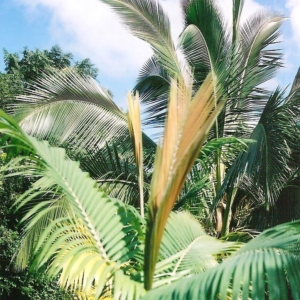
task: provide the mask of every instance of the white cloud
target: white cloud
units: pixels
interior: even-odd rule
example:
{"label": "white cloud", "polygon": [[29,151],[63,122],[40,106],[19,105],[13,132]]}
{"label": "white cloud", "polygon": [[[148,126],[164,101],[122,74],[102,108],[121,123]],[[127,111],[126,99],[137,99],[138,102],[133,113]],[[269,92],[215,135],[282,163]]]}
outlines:
{"label": "white cloud", "polygon": [[181,9],[180,6],[180,0],[161,0],[160,2],[162,5],[164,10],[169,17],[171,25],[171,30],[173,39],[175,42],[182,31],[184,22]]}
{"label": "white cloud", "polygon": [[[145,61],[145,60],[151,56],[152,51],[149,45],[142,41],[134,37],[124,28],[119,19],[110,7],[96,0],[14,0],[25,6],[30,14],[38,15],[39,8],[46,8],[51,14],[51,23],[49,30],[53,43],[58,43],[65,51],[69,51],[83,57],[89,57],[96,65],[99,69],[101,74],[105,74],[112,78],[121,78],[125,76],[129,76],[136,75],[137,71]],[[174,38],[179,35],[182,27],[182,22],[181,13],[179,7],[179,0],[165,0],[161,2],[171,19],[172,35]]]}
{"label": "white cloud", "polygon": [[[50,13],[51,24],[49,30],[52,44],[57,43],[66,51],[69,51],[83,58],[88,57],[94,62],[99,69],[101,74],[113,79],[119,79],[131,76],[136,76],[139,69],[145,61],[152,53],[150,48],[146,43],[135,38],[127,31],[123,27],[115,13],[106,5],[97,0],[14,0],[27,8],[27,12],[39,15],[39,8],[46,8]],[[180,0],[160,0],[171,21],[172,35],[175,41],[183,27],[183,22],[180,7]],[[243,18],[262,7],[252,0],[246,0]],[[217,0],[220,4],[228,18],[230,18],[231,12],[231,0]]]}
{"label": "white cloud", "polygon": [[286,6],[290,11],[290,20],[293,32],[293,37],[299,49],[300,47],[300,17],[299,19],[300,13],[300,4],[299,0],[289,0],[286,5]]}
{"label": "white cloud", "polygon": [[24,5],[37,13],[40,7],[44,7],[50,11],[51,17],[50,35],[53,42],[60,44],[64,50],[69,51],[83,57],[88,57],[94,62],[101,72],[113,78],[119,78],[132,73],[132,69],[139,67],[151,54],[151,50],[148,45],[129,34],[121,24],[116,16],[109,7],[96,0],[63,0],[18,0],[18,2]]}

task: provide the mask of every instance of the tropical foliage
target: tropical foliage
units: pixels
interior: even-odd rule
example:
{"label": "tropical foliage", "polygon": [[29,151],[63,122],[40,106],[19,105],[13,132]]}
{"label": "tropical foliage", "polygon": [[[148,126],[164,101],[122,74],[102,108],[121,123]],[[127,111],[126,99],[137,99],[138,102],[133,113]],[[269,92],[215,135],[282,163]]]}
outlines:
{"label": "tropical foliage", "polygon": [[[1,184],[0,188],[1,198],[0,208],[1,244],[0,295],[0,299],[15,299],[19,298],[26,299],[64,299],[68,297],[67,293],[62,292],[57,283],[57,278],[49,282],[43,270],[29,273],[27,269],[22,272],[15,273],[12,268],[11,260],[20,242],[20,233],[21,229],[18,225],[19,221],[22,217],[22,212],[17,212],[11,207],[17,198],[29,188],[33,178],[16,176],[14,177],[1,178]],[[50,70],[56,70],[70,67],[73,63],[72,54],[63,52],[58,46],[54,46],[49,50],[40,50],[30,51],[26,48],[21,52],[21,56],[16,53],[14,54],[4,50],[5,66],[5,73],[0,75],[0,104],[2,108],[13,102],[16,95],[20,95],[24,93],[24,88],[38,76]],[[78,73],[89,75],[97,71],[88,59],[78,63],[74,63],[75,69]],[[5,154],[2,153],[0,163],[2,167],[5,162]]]}
{"label": "tropical foliage", "polygon": [[[272,47],[278,37],[282,16],[271,12],[260,12],[248,20],[241,21],[244,0],[233,0],[233,23],[228,27],[220,10],[213,0],[184,0],[181,4],[186,25],[175,48],[171,37],[169,20],[158,2],[153,0],[101,0],[113,7],[133,34],[152,45],[154,55],[143,67],[136,86],[128,96],[128,115],[121,111],[114,103],[109,92],[90,77],[66,69],[42,75],[6,108],[11,117],[0,111],[1,143],[6,164],[2,169],[8,176],[19,175],[35,179],[29,189],[15,201],[15,206],[22,215],[23,235],[21,245],[14,258],[15,269],[22,269],[29,265],[31,270],[46,268],[49,277],[59,277],[60,285],[85,299],[299,299],[299,242],[300,238],[298,201],[299,177],[298,143],[299,97],[297,76],[289,94],[279,89],[270,92],[261,88],[261,84],[270,79],[281,64],[281,53]],[[164,126],[164,134],[157,144],[142,132],[140,103],[144,104],[145,125]]]}
{"label": "tropical foliage", "polygon": [[[1,299],[22,299],[26,300],[35,299],[49,299],[53,300],[66,299],[73,299],[73,295],[61,289],[57,283],[57,278],[50,280],[45,273],[45,269],[42,269],[37,272],[29,272],[28,267],[21,272],[13,271],[12,260],[21,243],[20,228],[18,228],[18,222],[22,217],[21,211],[15,212],[11,209],[14,203],[19,196],[30,187],[30,179],[22,176],[17,176],[15,177],[1,178],[1,182],[0,191],[1,195],[0,212],[0,259],[1,263],[0,270],[0,295]],[[6,157],[2,156],[1,164],[2,166]]]}

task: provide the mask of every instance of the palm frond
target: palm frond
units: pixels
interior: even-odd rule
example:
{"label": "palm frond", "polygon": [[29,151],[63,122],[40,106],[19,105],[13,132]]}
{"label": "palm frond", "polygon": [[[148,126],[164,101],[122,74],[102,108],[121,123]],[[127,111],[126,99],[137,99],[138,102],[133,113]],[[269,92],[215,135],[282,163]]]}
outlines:
{"label": "palm frond", "polygon": [[[108,145],[100,149],[96,149],[92,152],[88,152],[84,157],[80,158],[81,168],[85,170],[89,170],[91,177],[96,180],[99,186],[104,191],[112,197],[119,199],[136,207],[139,207],[139,200],[138,175],[135,163],[131,159],[126,156],[122,156],[122,150],[115,145]],[[145,192],[147,194],[146,189]]]}
{"label": "palm frond", "polygon": [[[79,164],[68,159],[64,149],[49,147],[48,142],[40,141],[26,135],[9,117],[2,113],[1,117],[2,133],[7,133],[7,127],[21,136],[20,141],[24,140],[31,147],[32,163],[31,168],[42,177],[33,187],[19,199],[19,207],[27,207],[28,211],[25,217],[28,222],[26,227],[23,246],[26,255],[20,253],[18,264],[22,265],[22,258],[28,258],[28,251],[33,254],[34,259],[32,267],[38,268],[50,261],[51,265],[48,271],[50,275],[55,276],[61,273],[61,284],[75,290],[79,290],[83,292],[90,292],[91,287],[95,286],[95,297],[99,297],[114,272],[130,265],[130,260],[138,250],[138,233],[135,226],[130,225],[132,221],[124,216],[124,210],[121,202],[109,198],[97,188],[96,182],[79,169]],[[53,196],[47,201],[43,201],[43,195]],[[67,213],[64,208],[66,204],[69,208]],[[13,125],[7,125],[8,121]],[[11,144],[12,149],[15,144]],[[63,199],[62,204],[59,199]],[[37,238],[36,234],[40,234]]]}
{"label": "palm frond", "polygon": [[[25,205],[24,212],[28,211],[24,216],[21,222],[25,228],[22,233],[22,242],[20,247],[18,251],[15,255],[15,270],[22,270],[26,268],[30,262],[30,260],[32,257],[32,250],[36,247],[38,242],[37,237],[41,237],[44,231],[53,221],[53,220],[67,218],[69,215],[71,209],[67,202],[65,198],[61,196],[56,198],[54,198],[54,194],[48,201],[47,198],[31,201],[27,197],[23,205],[19,205],[19,209],[23,208]],[[38,192],[30,194],[30,198],[35,199],[39,194]],[[49,195],[51,191],[43,191]],[[18,200],[21,201],[25,199],[23,197]],[[30,192],[34,192],[31,189]],[[34,184],[35,186],[38,182]]]}
{"label": "palm frond", "polygon": [[128,27],[132,34],[150,44],[160,62],[172,77],[177,77],[181,75],[181,70],[172,40],[169,20],[158,1],[150,0],[100,0],[103,2],[111,6],[118,14],[121,18],[124,24]]}
{"label": "palm frond", "polygon": [[[274,75],[278,68],[282,66],[281,56],[281,51],[275,48],[279,34],[279,28],[284,19],[281,15],[271,12],[265,11],[261,11],[242,24],[233,24],[233,37],[231,54],[228,58],[231,62],[228,69],[228,78],[232,80],[233,84],[225,80],[225,86],[227,87],[228,99],[224,111],[218,118],[218,132],[220,136],[234,135],[241,137],[249,136],[254,124],[258,122],[259,118],[266,103],[265,99],[269,96],[268,92],[260,88],[259,85],[274,77]],[[234,22],[239,20],[232,19]],[[239,4],[238,0],[235,4]],[[243,8],[240,5],[239,9]]]}
{"label": "palm frond", "polygon": [[206,230],[213,232],[214,217],[211,213],[213,206],[214,199],[216,195],[215,186],[215,181],[213,175],[216,167],[215,162],[215,156],[218,150],[222,150],[220,157],[222,166],[223,169],[234,161],[239,154],[247,148],[247,144],[251,143],[251,140],[232,138],[221,138],[217,139],[213,139],[209,141],[204,145],[196,162],[186,180],[185,184],[177,202],[174,207],[175,210],[184,209],[189,211],[198,218],[201,224],[205,225]]}
{"label": "palm frond", "polygon": [[300,86],[300,68],[299,68],[297,73],[295,77],[292,85],[290,94],[294,93]]}
{"label": "palm frond", "polygon": [[300,278],[299,274],[296,270],[300,267],[299,246],[300,233],[299,235],[300,223],[297,222],[280,225],[266,231],[251,241],[231,256],[223,261],[221,264],[202,273],[180,281],[165,287],[159,288],[148,293],[143,299],[161,299],[166,300],[170,299],[174,300],[179,299],[253,299],[298,299],[300,296],[298,285]]}
{"label": "palm frond", "polygon": [[[107,143],[106,146],[100,149],[96,148],[82,156],[76,157],[80,162],[81,169],[89,171],[91,177],[96,180],[100,188],[112,197],[123,201],[124,203],[132,205],[136,208],[140,206],[139,199],[138,171],[135,162],[131,147],[129,150],[125,145],[116,145]],[[145,201],[147,201],[149,196],[149,191],[153,162],[154,158],[152,153],[144,157],[143,175],[144,179],[144,185],[143,192]]]}
{"label": "palm frond", "polygon": [[200,1],[196,0],[191,0],[189,1],[183,1],[182,5],[185,16],[185,25],[195,25],[200,30],[202,38],[197,41],[201,42],[205,42],[205,48],[204,48],[207,52],[206,56],[208,55],[210,59],[210,65],[212,72],[216,74],[216,70],[218,69],[218,64],[220,64],[230,46],[229,35],[226,29],[226,24],[219,7],[211,0],[204,0]]}
{"label": "palm frond", "polygon": [[221,190],[218,199],[226,191],[230,198],[234,190],[245,177],[253,178],[257,187],[251,187],[257,190],[262,189],[265,208],[267,208],[274,205],[285,183],[291,172],[290,164],[292,160],[291,155],[293,149],[297,149],[297,144],[295,143],[294,134],[296,134],[295,118],[293,111],[291,110],[288,102],[285,102],[284,94],[277,89],[270,97],[258,124],[250,137],[256,143],[251,143],[246,151],[240,154],[228,172],[224,180],[223,186]]}
{"label": "palm frond", "polygon": [[[71,69],[65,69],[51,74],[47,74],[36,80],[32,86],[26,91],[26,95],[16,96],[16,102],[8,107],[8,111],[19,123],[23,129],[29,134],[41,139],[46,139],[54,146],[68,145],[68,148],[72,149],[73,154],[80,153],[92,149],[96,146],[100,149],[106,142],[111,141],[130,144],[129,134],[126,115],[116,106],[107,90],[101,87],[94,79],[80,75]],[[146,149],[150,146],[155,152],[156,144],[143,133],[144,144]]]}
{"label": "palm frond", "polygon": [[144,217],[144,175],[143,162],[142,137],[141,122],[140,103],[139,96],[137,93],[134,98],[130,93],[128,96],[128,124],[131,137],[133,145],[136,164],[138,171],[139,181],[138,179],[139,188],[140,208],[141,216]]}
{"label": "palm frond", "polygon": [[186,58],[191,65],[194,71],[194,77],[197,85],[199,86],[205,79],[208,73],[212,70],[213,66],[212,58],[210,56],[209,50],[204,37],[202,33],[196,25],[192,24],[186,27],[179,37],[178,46],[182,50],[186,57]]}
{"label": "palm frond", "polygon": [[147,125],[151,125],[151,127],[160,127],[164,125],[169,94],[171,78],[170,76],[159,62],[157,58],[153,56],[146,62],[140,71],[138,79],[136,84],[133,90],[139,92],[140,97],[143,107],[143,124]]}
{"label": "palm frond", "polygon": [[154,288],[194,274],[201,273],[208,269],[209,269],[218,264],[218,256],[229,255],[241,246],[238,244],[226,242],[226,243],[220,241],[208,235],[196,219],[186,212],[182,212],[180,213],[171,213],[167,223],[160,248],[159,260],[156,266],[156,269],[154,277]]}
{"label": "palm frond", "polygon": [[[70,157],[75,158],[83,162],[81,164],[84,170],[94,173],[93,177],[96,179],[95,175],[105,175],[99,171],[95,173],[94,169],[101,169],[101,166],[96,166],[96,162],[101,162],[101,157],[95,158],[96,153],[101,156],[101,149],[106,153],[106,147],[107,143],[115,145],[130,164],[134,164],[134,156],[132,156],[133,147],[130,139],[126,115],[115,105],[107,91],[103,88],[93,79],[81,76],[71,70],[67,69],[56,73],[47,75],[37,80],[31,88],[27,90],[27,95],[17,97],[17,102],[10,106],[9,110],[27,133],[40,139],[46,139],[54,146],[62,146],[66,148]],[[145,157],[144,161],[145,165],[151,164],[151,156],[155,154],[156,144],[144,134],[142,134],[143,143],[145,150]],[[89,158],[90,153],[94,153],[92,162]]]}
{"label": "palm frond", "polygon": [[276,43],[280,33],[279,28],[284,20],[284,18],[280,15],[272,12],[264,11],[256,12],[254,16],[248,20],[241,26],[240,33],[241,52],[244,56],[243,62],[245,69],[241,77],[241,88],[242,92],[240,94],[242,98],[246,95],[256,86],[265,82],[273,77],[277,69],[282,65],[281,58],[281,53],[279,50],[266,48]]}
{"label": "palm frond", "polygon": [[[191,90],[179,82],[179,86],[174,84],[171,90],[168,114],[162,149],[159,148],[157,155],[151,184],[149,205],[148,230],[146,234],[145,273],[145,285],[146,289],[151,288],[154,269],[158,255],[159,247],[166,221],[169,214],[183,186],[186,177],[190,171],[198,155],[199,151],[207,136],[209,130],[224,105],[224,100],[221,98],[216,107],[215,98],[212,97],[213,87],[210,75],[191,101]],[[162,165],[164,169],[161,171]]]}
{"label": "palm frond", "polygon": [[117,135],[126,135],[128,132],[126,122],[126,116],[113,102],[108,92],[104,89],[94,80],[90,78],[84,77],[69,69],[49,74],[38,79],[25,95],[18,96],[15,103],[11,104],[8,108],[8,112],[14,116],[24,130],[29,134],[35,136],[40,139],[47,139],[53,145],[60,145],[67,143],[75,150],[79,151],[83,148],[90,149]]}
{"label": "palm frond", "polygon": [[238,36],[238,32],[240,24],[241,18],[242,13],[245,1],[243,0],[234,0],[233,3],[233,9],[232,24],[232,42],[235,43]]}
{"label": "palm frond", "polygon": [[218,149],[222,149],[222,155],[224,155],[223,161],[225,162],[229,162],[231,160],[227,159],[231,156],[234,156],[246,149],[247,145],[248,145],[254,142],[253,140],[249,139],[242,139],[234,137],[225,137],[223,138],[211,139],[204,145],[199,156],[199,157],[198,161],[202,163],[203,164],[207,164],[209,160],[209,158],[213,156]]}
{"label": "palm frond", "polygon": [[[178,200],[177,201],[174,206],[174,211],[183,210],[188,211],[199,219],[200,223],[208,225],[210,221],[210,216],[211,208],[215,195],[214,186],[214,182],[212,182],[210,174],[200,166],[197,163],[192,169],[183,188]],[[208,229],[210,226],[204,226]]]}
{"label": "palm frond", "polygon": [[297,220],[300,218],[299,193],[300,189],[300,185],[299,176],[290,181],[288,180],[280,190],[280,192],[276,200],[276,204],[269,207],[266,207],[265,203],[262,201],[258,204],[254,206],[251,213],[245,221],[245,223],[248,223],[250,228],[257,228],[257,230],[262,230],[268,228],[287,222]]}

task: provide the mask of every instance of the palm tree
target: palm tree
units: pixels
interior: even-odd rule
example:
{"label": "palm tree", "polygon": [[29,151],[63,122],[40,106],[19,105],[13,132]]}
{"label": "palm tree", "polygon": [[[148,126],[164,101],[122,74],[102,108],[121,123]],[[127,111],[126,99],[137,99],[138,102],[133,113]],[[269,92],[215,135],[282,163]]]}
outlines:
{"label": "palm tree", "polygon": [[[241,17],[244,1],[233,1],[233,13],[232,24],[228,27],[220,10],[213,0],[204,0],[182,1],[182,7],[185,23],[185,28],[180,37],[176,49],[171,38],[169,21],[158,3],[151,1],[136,1],[106,0],[116,11],[134,35],[148,42],[154,50],[154,56],[144,65],[134,91],[139,91],[141,101],[146,104],[146,115],[145,123],[160,127],[164,123],[171,80],[182,77],[186,85],[193,84],[193,94],[198,90],[209,72],[211,72],[215,89],[221,86],[226,102],[223,109],[210,133],[208,140],[218,141],[219,148],[212,151],[209,164],[210,168],[203,168],[203,160],[194,168],[191,177],[198,178],[203,184],[203,177],[209,178],[205,189],[209,191],[209,202],[205,204],[199,188],[204,186],[190,179],[180,197],[177,207],[184,205],[202,207],[209,212],[204,214],[204,219],[210,216],[211,224],[215,223],[212,212],[226,208],[215,227],[224,234],[228,231],[233,200],[237,190],[237,181],[231,191],[226,184],[225,173],[234,163],[234,159],[245,148],[241,139],[250,138],[253,130],[269,97],[268,93],[257,86],[271,78],[281,64],[279,51],[265,49],[274,43],[278,35],[278,29],[283,19],[280,15],[269,12],[260,12],[242,24]],[[107,192],[111,195],[138,206],[138,200],[141,193],[137,183],[138,173],[127,128],[126,116],[112,104],[109,94],[104,89],[101,97],[95,100],[91,94],[78,91],[77,80],[74,75],[64,75],[49,76],[36,84],[39,88],[47,87],[47,92],[35,94],[30,91],[27,97],[18,97],[19,103],[11,108],[13,115],[20,123],[27,133],[49,141],[51,145],[67,147],[73,153],[73,157],[80,160],[83,168],[102,184],[105,183]],[[156,145],[144,135],[144,153],[145,177],[144,197],[147,202],[154,153]],[[99,86],[86,79],[97,90]],[[65,119],[66,111],[70,111],[69,118]],[[180,52],[184,53],[185,60],[182,60]],[[94,139],[96,131],[99,139]],[[194,194],[198,194],[197,202]],[[77,98],[76,93],[82,94]],[[190,205],[188,199],[192,201]]]}
{"label": "palm tree", "polygon": [[[186,177],[197,158],[199,149],[225,102],[222,98],[215,109],[212,81],[210,75],[192,101],[188,98],[191,94],[183,84],[174,82],[171,90],[169,110],[163,144],[157,153],[146,220],[131,206],[105,195],[88,175],[80,170],[79,164],[69,159],[64,149],[50,147],[48,142],[40,141],[25,134],[16,122],[1,111],[0,116],[1,143],[7,150],[7,158],[16,157],[8,162],[6,169],[19,174],[37,176],[38,180],[33,184],[32,188],[19,199],[15,206],[24,211],[25,215],[23,219],[24,231],[22,246],[16,258],[16,266],[21,269],[29,262],[32,269],[48,265],[47,271],[50,277],[60,274],[61,285],[74,291],[81,297],[88,297],[92,299],[106,298],[125,299],[153,299],[236,298],[240,296],[244,299],[253,298],[263,298],[266,292],[269,299],[295,299],[299,298],[297,267],[299,267],[299,222],[285,224],[268,230],[247,244],[218,240],[206,234],[197,220],[187,213],[170,213]],[[131,110],[130,116],[136,146],[139,135],[139,127]],[[138,102],[129,96],[129,101],[133,108]],[[177,105],[182,108],[182,114],[178,114]],[[175,281],[176,284],[160,287]]]}
{"label": "palm tree", "polygon": [[[235,155],[234,159],[222,156],[229,151],[222,146],[214,152],[214,161],[209,164],[211,168],[204,170],[200,165],[201,175],[197,178],[210,177],[212,182],[207,181],[206,190],[211,190],[209,200],[205,206],[211,213],[216,212],[216,231],[223,235],[233,228],[247,226],[261,230],[288,220],[278,215],[274,217],[279,192],[290,181],[289,176],[294,176],[291,153],[298,149],[293,137],[297,134],[295,122],[298,118],[295,99],[290,101],[277,91],[274,95],[258,86],[274,76],[275,72],[281,65],[281,54],[279,50],[269,47],[276,43],[283,17],[275,13],[263,11],[242,22],[241,17],[244,1],[233,1],[232,22],[229,27],[216,3],[211,0],[186,0],[181,3],[186,26],[179,39],[178,50],[183,52],[193,71],[194,77],[194,89],[199,88],[208,72],[212,72],[214,84],[223,86],[226,94],[226,103],[211,132],[208,140],[227,137],[246,138],[259,142],[250,144],[245,154],[242,149],[230,149]],[[147,115],[145,125],[163,126],[170,83],[172,76],[155,55],[143,67],[134,90],[138,90]],[[202,208],[201,199],[195,202],[196,186],[186,187],[187,193],[192,195],[191,204]],[[250,223],[235,218],[245,207],[254,211],[246,218]],[[270,127],[266,129],[263,123],[270,120],[279,127],[277,131]],[[267,147],[263,137],[257,137],[263,130],[271,143]],[[256,222],[254,215],[259,209],[263,222]],[[271,173],[281,170],[281,178],[276,179]],[[300,217],[295,210],[290,220]],[[252,195],[254,190],[261,190],[260,195]],[[184,197],[186,207],[190,207],[186,198]],[[230,61],[229,65],[224,65],[224,61]],[[287,114],[285,119],[280,114]],[[285,100],[290,103],[282,105]],[[278,112],[274,114],[275,105]],[[256,186],[249,184],[254,181]],[[239,162],[242,156],[243,163]],[[295,196],[293,202],[297,203]],[[264,167],[259,167],[262,162]],[[285,187],[285,193],[289,192]],[[199,188],[204,186],[200,183]]]}

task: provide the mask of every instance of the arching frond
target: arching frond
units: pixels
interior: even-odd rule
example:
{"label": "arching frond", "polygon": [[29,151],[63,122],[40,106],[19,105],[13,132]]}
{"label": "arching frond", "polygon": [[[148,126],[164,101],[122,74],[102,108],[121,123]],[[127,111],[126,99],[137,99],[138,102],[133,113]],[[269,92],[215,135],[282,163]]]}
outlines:
{"label": "arching frond", "polygon": [[[89,293],[93,286],[95,290],[95,297],[99,297],[109,282],[114,276],[114,272],[123,268],[133,267],[130,261],[139,250],[139,230],[135,229],[138,223],[130,210],[126,213],[121,202],[111,199],[98,189],[95,181],[79,169],[79,163],[69,160],[66,156],[65,150],[60,148],[51,148],[48,143],[28,136],[8,117],[3,112],[0,121],[0,127],[1,133],[7,133],[7,128],[11,129],[15,136],[19,133],[21,143],[27,144],[31,151],[31,156],[27,156],[32,163],[29,171],[43,177],[31,189],[20,198],[18,206],[27,208],[28,212],[24,219],[28,222],[26,226],[23,244],[25,255],[20,252],[18,263],[22,266],[22,258],[28,258],[28,251],[32,254],[34,259],[32,267],[37,269],[50,261],[49,274],[53,276],[60,274],[61,284],[73,290]],[[9,148],[17,150],[19,145],[12,140]],[[53,199],[43,199],[44,195]],[[26,174],[26,167],[22,173]]]}
{"label": "arching frond", "polygon": [[243,24],[240,29],[240,33],[241,52],[244,56],[243,62],[245,69],[241,77],[241,87],[242,93],[240,94],[242,98],[250,92],[255,87],[272,78],[278,68],[282,65],[281,58],[281,54],[280,50],[267,48],[279,42],[277,40],[280,34],[279,29],[284,19],[281,15],[272,12],[265,11],[257,12]]}
{"label": "arching frond", "polygon": [[255,189],[262,189],[263,194],[264,204],[267,209],[275,204],[283,186],[291,172],[290,164],[292,160],[291,154],[293,149],[297,149],[295,137],[297,134],[297,128],[295,125],[295,117],[289,103],[285,102],[283,93],[277,89],[270,97],[268,102],[261,116],[260,120],[250,138],[256,142],[249,145],[247,151],[241,153],[228,172],[224,181],[222,190],[220,194],[226,191],[228,195],[232,195],[233,189],[237,187],[244,175],[253,178],[256,185]]}
{"label": "arching frond", "polygon": [[[54,146],[62,146],[66,148],[69,156],[81,161],[81,165],[83,169],[91,173],[95,179],[100,179],[105,175],[108,179],[110,168],[104,174],[100,167],[95,164],[101,161],[101,157],[95,157],[96,153],[101,156],[105,156],[107,144],[113,145],[122,152],[122,157],[126,156],[125,160],[133,165],[135,161],[133,154],[133,148],[129,133],[126,115],[115,105],[108,92],[103,88],[93,79],[81,76],[69,69],[55,73],[46,75],[35,82],[34,86],[27,90],[27,94],[22,96],[18,96],[15,103],[10,106],[9,110],[18,121],[21,126],[27,133],[40,139],[47,140]],[[156,145],[153,141],[144,134],[142,134],[145,156],[144,162],[147,166],[151,161],[151,156],[154,156]],[[134,199],[129,197],[129,202],[133,203]],[[90,159],[90,153],[93,153],[93,160]]]}
{"label": "arching frond", "polygon": [[224,168],[229,164],[235,160],[239,153],[246,149],[248,144],[252,142],[251,140],[246,140],[234,138],[220,138],[208,141],[203,147],[197,160],[186,180],[185,184],[177,202],[174,207],[176,210],[181,209],[187,210],[197,217],[201,224],[205,226],[206,230],[212,233],[215,231],[213,227],[215,222],[214,216],[211,212],[213,211],[213,204],[216,193],[214,177],[212,175],[215,171],[216,166],[215,163],[215,156],[218,150],[222,149],[221,158],[222,167]]}
{"label": "arching frond", "polygon": [[300,297],[298,285],[299,279],[299,274],[296,270],[300,267],[299,246],[300,233],[299,235],[300,224],[298,222],[281,225],[273,228],[266,231],[248,243],[230,257],[226,259],[219,265],[202,273],[161,288],[149,292],[143,299],[161,299],[165,300],[198,299],[236,299],[281,299],[285,300],[292,299],[297,299]]}
{"label": "arching frond", "polygon": [[155,56],[153,56],[146,62],[140,71],[136,86],[134,87],[134,91],[138,91],[140,95],[141,102],[144,108],[143,113],[144,117],[143,124],[147,125],[151,125],[151,127],[160,127],[164,125],[167,105],[169,96],[171,78],[164,68],[159,63],[159,62]]}
{"label": "arching frond", "polygon": [[194,71],[194,77],[198,86],[204,81],[207,75],[212,69],[212,64],[210,54],[205,41],[202,33],[198,27],[193,24],[189,24],[180,35],[178,43],[178,47],[182,49],[187,59],[191,65]]}
{"label": "arching frond", "polygon": [[[212,72],[216,75],[217,74],[218,66],[221,62],[230,46],[229,34],[228,34],[225,21],[220,9],[212,0],[192,0],[188,1],[183,1],[183,9],[185,17],[185,25],[195,25],[199,29],[200,33],[198,40],[199,46],[201,44],[206,53],[206,57],[209,57],[210,68]],[[204,45],[202,44],[204,41]]]}
{"label": "arching frond", "polygon": [[218,256],[229,255],[240,247],[240,245],[233,243],[220,241],[208,235],[196,219],[186,212],[179,213],[172,213],[168,220],[160,248],[159,260],[156,267],[154,278],[154,288],[180,279],[181,278],[190,276],[192,274],[202,273],[206,270],[218,265]]}
{"label": "arching frond", "polygon": [[94,80],[90,78],[84,77],[69,69],[44,76],[38,79],[25,95],[18,96],[15,102],[8,107],[8,111],[13,115],[20,125],[27,133],[40,139],[47,139],[53,145],[61,145],[66,144],[75,151],[83,151],[83,149],[92,149],[96,144],[99,148],[104,145],[106,140],[119,136],[124,138],[128,133],[126,121],[126,116],[113,102],[108,92],[104,89]]}
{"label": "arching frond", "polygon": [[118,14],[122,19],[123,23],[128,27],[132,34],[150,44],[160,62],[172,77],[177,77],[181,75],[181,70],[172,40],[169,20],[158,1],[150,0],[100,0],[103,2],[111,6]]}

